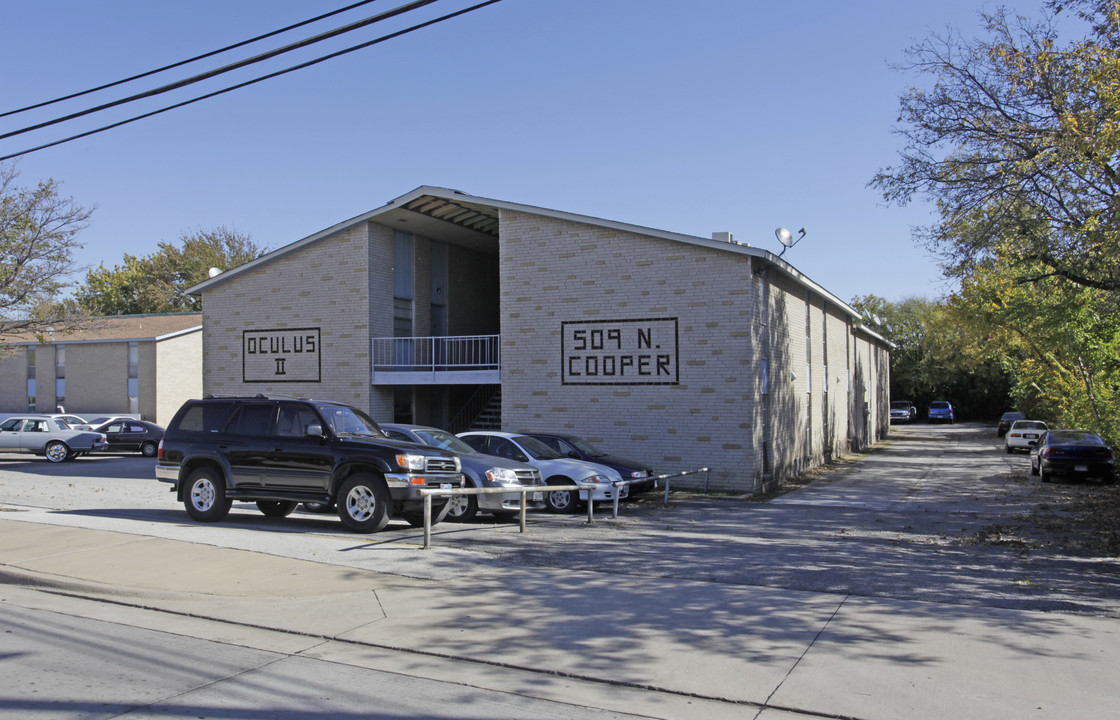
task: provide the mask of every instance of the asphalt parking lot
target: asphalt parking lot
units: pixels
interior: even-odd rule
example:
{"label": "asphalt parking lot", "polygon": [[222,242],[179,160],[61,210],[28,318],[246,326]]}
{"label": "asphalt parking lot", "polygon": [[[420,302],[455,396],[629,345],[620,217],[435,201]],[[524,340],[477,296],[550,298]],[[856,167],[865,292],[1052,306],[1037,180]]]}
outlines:
{"label": "asphalt parking lot", "polygon": [[[157,679],[169,686],[150,716],[163,716],[188,696],[196,702],[190,716],[210,716],[232,696],[209,689],[270,685],[269,672],[313,666],[326,679],[344,668],[366,686],[374,675],[434,683],[431,691],[479,702],[512,698],[545,701],[547,717],[575,717],[573,710],[680,719],[834,717],[868,720],[1013,717],[1114,719],[1120,711],[1113,684],[1120,561],[1087,543],[1083,507],[1107,505],[1114,487],[1041,483],[1027,474],[1026,456],[1007,456],[990,427],[917,425],[896,430],[890,442],[865,457],[825,469],[781,496],[754,500],[675,492],[667,508],[653,494],[625,504],[620,518],[532,515],[526,535],[513,523],[439,524],[430,550],[422,550],[422,532],[398,520],[372,536],[345,532],[338,519],[299,512],[285,519],[266,518],[250,505],[237,505],[226,523],[194,524],[139,457],[94,457],[57,465],[18,456],[0,456],[0,586],[5,630],[37,665],[18,664],[12,697],[28,708],[57,707],[65,692],[39,691],[43,677],[87,659],[84,672],[66,678],[75,710],[89,707],[83,691],[105,670],[102,658],[147,640],[154,668],[175,667],[181,636],[209,642],[200,652],[225,659],[229,669],[187,686],[172,668]],[[266,697],[240,698],[245,712],[290,717],[338,716],[358,699],[334,689],[296,683]],[[40,629],[81,620],[102,632],[103,643],[64,645]],[[139,697],[127,677],[109,673],[117,701]],[[267,661],[243,661],[245,647],[268,653]],[[400,717],[419,711],[404,701]]]}
{"label": "asphalt parking lot", "polygon": [[1078,509],[1115,495],[1115,487],[1061,483],[1045,486],[1030,475],[1027,455],[1006,455],[993,429],[978,425],[933,426],[919,424],[894,428],[887,446],[859,460],[834,465],[794,491],[766,500],[675,491],[666,507],[658,490],[623,503],[619,517],[611,519],[609,504],[598,508],[592,525],[581,515],[530,514],[527,534],[519,533],[517,523],[492,523],[485,515],[468,524],[442,523],[433,528],[433,550],[414,552],[422,543],[422,531],[396,519],[381,533],[365,536],[346,533],[336,517],[299,511],[285,519],[264,518],[252,505],[236,503],[228,521],[208,526],[190,522],[165,485],[154,480],[151,461],[134,455],[92,457],[55,465],[30,456],[0,455],[0,510],[38,512],[47,521],[135,531],[167,537],[207,538],[208,542],[278,553],[312,553],[331,562],[358,562],[354,553],[340,559],[325,549],[341,542],[381,551],[378,557],[362,553],[362,563],[413,577],[439,577],[470,572],[471,564],[589,570],[620,576],[655,577],[972,605],[1117,616],[1120,612],[1120,579],[1116,557],[1092,548],[1092,530],[1079,524]]}

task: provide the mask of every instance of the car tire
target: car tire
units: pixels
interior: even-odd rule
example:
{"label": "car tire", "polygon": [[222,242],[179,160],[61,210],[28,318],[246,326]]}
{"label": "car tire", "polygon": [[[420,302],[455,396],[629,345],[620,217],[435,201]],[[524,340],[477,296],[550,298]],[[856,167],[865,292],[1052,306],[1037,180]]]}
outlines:
{"label": "car tire", "polygon": [[[576,512],[579,500],[579,491],[565,490],[544,493],[547,510],[553,513],[568,514]],[[568,478],[560,477],[547,480],[547,485],[571,485],[575,483]]]}
{"label": "car tire", "polygon": [[462,523],[469,522],[475,518],[478,512],[478,505],[477,496],[473,495],[458,495],[450,497],[447,503],[447,512],[446,519],[450,522],[455,522]]}
{"label": "car tire", "polygon": [[71,459],[71,450],[64,442],[57,440],[52,440],[44,447],[44,454],[47,460],[53,463],[59,463]]}
{"label": "car tire", "polygon": [[200,522],[214,522],[222,520],[227,516],[232,505],[232,501],[226,497],[224,480],[217,468],[207,467],[195,471],[188,477],[184,502],[187,514],[193,519]]}
{"label": "car tire", "polygon": [[297,507],[298,503],[290,501],[282,501],[260,500],[255,502],[261,513],[267,517],[280,518],[290,515]]}
{"label": "car tire", "polygon": [[1035,476],[1039,475],[1039,471],[1034,462],[1033,457],[1031,461],[1030,474],[1031,476]]}
{"label": "car tire", "polygon": [[493,512],[492,515],[496,522],[508,522],[517,521],[519,518],[520,512],[501,511],[499,512]]}
{"label": "car tire", "polygon": [[143,442],[139,449],[140,453],[145,457],[151,458],[156,456],[157,452],[157,444],[152,442]]}
{"label": "car tire", "polygon": [[1051,473],[1047,473],[1044,469],[1040,464],[1038,471],[1039,476],[1042,483],[1048,483],[1052,482],[1052,477]]}
{"label": "car tire", "polygon": [[1008,446],[1005,446],[1007,455],[1008,454],[1013,454],[1013,449],[1011,446],[1007,445]]}
{"label": "car tire", "polygon": [[329,502],[306,502],[302,504],[305,511],[322,514],[332,512],[335,508],[334,504]]}
{"label": "car tire", "polygon": [[370,533],[379,531],[388,524],[392,509],[392,501],[391,496],[382,479],[369,474],[361,473],[352,476],[343,482],[338,494],[337,512],[344,525],[353,532]]}

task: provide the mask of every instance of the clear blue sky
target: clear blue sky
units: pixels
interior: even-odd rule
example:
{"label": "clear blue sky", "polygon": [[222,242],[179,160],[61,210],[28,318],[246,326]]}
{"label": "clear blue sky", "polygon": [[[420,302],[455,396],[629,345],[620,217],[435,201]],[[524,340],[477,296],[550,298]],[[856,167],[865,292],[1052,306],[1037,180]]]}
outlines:
{"label": "clear blue sky", "polygon": [[[53,176],[79,204],[97,206],[78,261],[89,266],[120,264],[125,253],[143,256],[193,230],[226,225],[274,249],[371,209],[420,185],[439,185],[475,194],[700,236],[731,230],[736,240],[778,252],[775,227],[808,228],[807,237],[784,257],[843,301],[871,292],[891,300],[947,293],[934,259],[911,241],[910,227],[929,222],[929,207],[887,208],[867,183],[878,168],[895,163],[900,139],[892,133],[899,95],[916,79],[889,69],[915,41],[951,26],[969,37],[982,34],[977,11],[995,3],[943,0],[939,3],[709,0],[505,0],[475,13],[280,78],[24,157],[19,165],[23,185]],[[206,52],[349,4],[348,0],[0,0],[0,66],[4,67],[0,112],[63,95]],[[443,0],[400,21],[377,25],[325,44],[165,95],[0,142],[2,156],[195,96],[472,4],[465,0]],[[315,26],[155,78],[164,83],[401,4],[405,0],[382,0]],[[119,89],[0,120],[2,133],[126,95]],[[1036,17],[1042,0],[1001,3]],[[150,79],[125,86],[133,93],[158,84]]]}

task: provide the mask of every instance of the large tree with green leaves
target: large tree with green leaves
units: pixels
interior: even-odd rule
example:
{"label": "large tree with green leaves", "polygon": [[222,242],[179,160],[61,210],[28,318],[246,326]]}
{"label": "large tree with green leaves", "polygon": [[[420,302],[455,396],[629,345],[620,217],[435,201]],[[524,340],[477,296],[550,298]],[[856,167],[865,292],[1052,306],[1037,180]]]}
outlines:
{"label": "large tree with green leaves", "polygon": [[893,303],[874,295],[853,298],[851,305],[860,311],[868,328],[880,334],[893,344],[890,359],[891,373],[890,392],[892,400],[909,400],[923,409],[932,400],[950,400],[962,419],[985,420],[996,417],[1010,406],[1010,378],[997,354],[986,352],[987,346],[979,336],[962,333],[959,322],[946,302],[913,297]]}
{"label": "large tree with green leaves", "polygon": [[197,311],[199,300],[186,294],[188,288],[207,279],[210,268],[228,269],[260,257],[268,249],[259,247],[247,236],[222,226],[211,230],[199,230],[181,237],[179,244],[159,242],[157,252],[142,258],[126,254],[122,264],[109,269],[102,266],[87,273],[86,281],[74,294],[81,307],[94,314],[109,315]]}
{"label": "large tree with green leaves", "polygon": [[87,226],[92,211],[76,204],[73,199],[59,196],[59,183],[53,180],[42,181],[33,186],[21,186],[18,182],[19,174],[14,164],[0,164],[0,355],[5,351],[4,339],[14,333],[44,333],[49,327],[61,329],[77,327],[88,321],[73,304],[58,303],[58,298],[74,270],[73,253],[82,247],[77,235]]}
{"label": "large tree with green leaves", "polygon": [[[900,99],[899,133],[905,140],[898,165],[881,170],[871,181],[890,202],[905,204],[917,196],[935,202],[939,220],[919,231],[919,239],[941,253],[949,274],[964,276],[996,254],[1016,282],[1034,282],[1055,276],[1081,286],[1120,292],[1120,62],[1120,4],[1111,0],[1074,0],[1048,4],[1041,21],[1010,15],[1004,10],[982,15],[987,37],[969,40],[951,33],[932,37],[910,48],[904,69],[930,81],[913,88]],[[1062,23],[1085,34],[1063,44],[1058,28]]]}

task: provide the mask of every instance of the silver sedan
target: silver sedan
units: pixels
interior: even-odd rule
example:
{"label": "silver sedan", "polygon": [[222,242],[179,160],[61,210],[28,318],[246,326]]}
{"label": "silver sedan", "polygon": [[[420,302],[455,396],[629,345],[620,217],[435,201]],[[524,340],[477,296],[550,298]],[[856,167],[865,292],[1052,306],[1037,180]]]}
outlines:
{"label": "silver sedan", "polygon": [[56,463],[75,458],[80,454],[107,449],[108,445],[105,435],[94,432],[73,430],[63,421],[42,415],[13,416],[0,423],[0,452],[19,452],[32,453],[45,456],[48,461]]}

